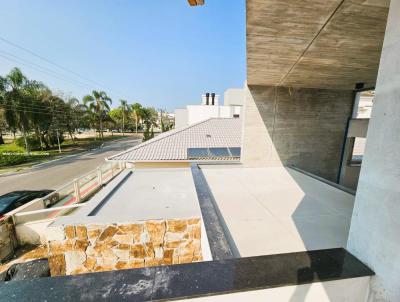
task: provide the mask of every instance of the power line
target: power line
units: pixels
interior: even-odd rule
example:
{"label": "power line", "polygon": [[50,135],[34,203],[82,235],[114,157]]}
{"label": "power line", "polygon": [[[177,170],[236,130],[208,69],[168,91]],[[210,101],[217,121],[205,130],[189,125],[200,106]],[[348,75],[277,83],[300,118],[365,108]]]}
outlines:
{"label": "power line", "polygon": [[0,53],[4,53],[0,55],[0,56],[10,61],[11,61],[27,66],[52,77],[53,77],[69,82],[73,84],[77,84],[81,86],[86,88],[93,89],[94,86],[90,86],[90,84],[82,82],[72,78],[69,78],[64,75],[35,63],[29,61],[21,58],[12,54],[0,50]]}
{"label": "power line", "polygon": [[[48,110],[46,109],[52,110],[52,104],[47,104],[37,105],[31,104],[25,105],[27,104],[21,104],[23,105],[17,104],[17,105],[13,103],[6,103],[8,104],[0,105],[0,109],[2,106],[5,107],[7,106],[12,107],[10,106],[24,108],[30,107],[27,109],[40,110]],[[55,110],[58,112],[63,113],[66,111],[62,110]],[[72,107],[68,107],[72,110],[74,110],[74,108]],[[68,105],[64,103],[67,107]]]}
{"label": "power line", "polygon": [[[65,113],[65,110],[55,110],[49,107],[35,108],[30,106],[24,107],[26,106],[16,105],[0,105],[0,108],[17,109],[20,111],[34,112],[32,110],[36,111],[33,113],[41,113],[46,114],[50,111],[53,113],[58,113],[62,114]],[[48,111],[45,111],[41,109],[48,109]]]}
{"label": "power line", "polygon": [[0,36],[0,40],[4,42],[28,53],[46,62],[74,75],[84,80],[91,82],[108,90],[112,91],[121,97],[125,97],[123,96],[127,94],[125,93],[121,93],[102,84],[98,82],[94,81],[75,72],[69,69],[64,67],[59,64],[52,61],[28,49],[15,43],[8,40],[3,37]]}
{"label": "power line", "polygon": [[[13,59],[1,54],[0,53],[0,57],[2,57],[7,60],[21,64],[25,66],[27,66],[42,73],[49,75],[49,76],[57,78],[61,80],[67,81],[73,84],[77,84],[79,83],[77,83],[67,79],[59,76],[53,72],[52,72],[53,74],[45,70],[44,71],[42,67],[35,67],[35,65],[39,66],[39,65],[32,63],[25,63],[21,60]],[[80,85],[86,88],[90,87],[86,84],[79,84]],[[91,86],[90,89],[93,89]]]}
{"label": "power line", "polygon": [[55,113],[59,113],[61,114],[66,112],[64,111],[58,111],[52,110],[50,109],[51,112],[46,111],[42,111],[30,108],[23,108],[15,106],[4,106],[3,104],[2,108],[6,108],[10,109],[14,111],[21,112],[27,112],[41,114],[52,115]]}
{"label": "power line", "polygon": [[65,75],[53,70],[48,68],[32,62],[23,58],[17,56],[11,53],[7,52],[3,50],[0,50],[0,53],[3,53],[3,55],[9,56],[26,63],[37,67],[38,68],[40,68],[48,72],[52,73],[69,81],[73,81],[80,84],[90,88],[93,88],[93,86],[88,86],[92,84],[90,84],[76,80],[76,79],[65,76]]}

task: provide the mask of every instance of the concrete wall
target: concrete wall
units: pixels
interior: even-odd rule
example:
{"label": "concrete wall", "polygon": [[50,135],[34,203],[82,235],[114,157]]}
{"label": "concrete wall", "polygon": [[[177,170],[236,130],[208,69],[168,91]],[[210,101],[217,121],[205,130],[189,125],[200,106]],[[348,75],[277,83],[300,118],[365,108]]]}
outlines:
{"label": "concrete wall", "polygon": [[228,88],[224,93],[224,105],[227,106],[236,106],[234,105],[243,106],[244,104],[245,92],[243,88]]}
{"label": "concrete wall", "polygon": [[371,291],[369,301],[400,301],[400,259],[399,255],[400,247],[400,163],[399,158],[400,150],[400,27],[400,0],[392,0],[391,4],[377,82],[375,99],[369,126],[366,145],[356,198],[348,244],[348,250],[376,272],[376,276],[372,278]]}
{"label": "concrete wall", "polygon": [[135,163],[135,168],[139,169],[154,168],[181,168],[190,167],[190,162],[139,162]]}
{"label": "concrete wall", "polygon": [[240,115],[241,111],[241,106],[222,106],[192,105],[188,105],[186,109],[175,109],[175,128],[177,129],[200,122],[206,120],[210,118],[232,118],[235,113]]}
{"label": "concrete wall", "polygon": [[364,118],[362,119],[354,119],[350,120],[347,135],[346,143],[342,161],[342,166],[340,174],[339,184],[351,189],[355,190],[357,189],[360,171],[361,165],[352,163],[353,152],[358,150],[354,147],[360,147],[359,144],[355,144],[355,138],[365,138],[368,130],[369,118]]}
{"label": "concrete wall", "polygon": [[174,111],[175,117],[175,129],[178,129],[184,127],[188,125],[188,116],[187,109],[186,109],[178,108],[180,109],[175,109],[175,113]]}
{"label": "concrete wall", "polygon": [[351,115],[351,111],[354,98],[354,92],[347,90],[313,89],[303,88],[297,89],[285,87],[257,86],[247,86],[245,93],[246,99],[244,117],[244,126],[242,162],[247,166],[270,166],[289,165],[293,164],[304,170],[333,181],[337,178],[342,148],[348,119]]}
{"label": "concrete wall", "polygon": [[188,125],[189,125],[211,118],[229,118],[233,116],[232,107],[228,106],[213,106],[193,105],[189,105],[187,106],[188,116]]}
{"label": "concrete wall", "polygon": [[360,137],[365,138],[367,135],[368,130],[369,118],[361,119],[354,119],[350,120],[349,127],[347,135],[347,137]]}
{"label": "concrete wall", "polygon": [[18,242],[20,246],[27,244],[31,245],[35,245],[46,244],[45,232],[47,227],[55,220],[53,219],[49,219],[45,220],[41,220],[20,224],[15,225],[15,231]]}

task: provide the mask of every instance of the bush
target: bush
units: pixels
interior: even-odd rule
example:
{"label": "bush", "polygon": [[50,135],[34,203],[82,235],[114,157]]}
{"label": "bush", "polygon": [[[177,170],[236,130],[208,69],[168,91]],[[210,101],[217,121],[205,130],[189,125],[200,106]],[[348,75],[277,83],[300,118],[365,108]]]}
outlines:
{"label": "bush", "polygon": [[144,142],[153,138],[154,137],[154,133],[152,128],[150,132],[150,130],[147,126],[146,128],[143,135],[143,142]]}
{"label": "bush", "polygon": [[[33,136],[28,136],[27,139],[30,150],[36,150],[40,149],[40,141],[37,137]],[[15,140],[15,143],[17,146],[25,148],[25,142],[23,137],[20,137]]]}
{"label": "bush", "polygon": [[17,165],[26,162],[28,159],[29,161],[29,156],[25,156],[27,155],[23,153],[11,152],[4,152],[4,151],[0,153],[0,167]]}

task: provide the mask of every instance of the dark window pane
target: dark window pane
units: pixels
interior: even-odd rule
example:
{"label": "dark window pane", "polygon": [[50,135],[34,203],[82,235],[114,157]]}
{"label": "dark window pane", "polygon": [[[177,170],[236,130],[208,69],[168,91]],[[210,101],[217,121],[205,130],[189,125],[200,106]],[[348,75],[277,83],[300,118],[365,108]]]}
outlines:
{"label": "dark window pane", "polygon": [[187,155],[189,159],[196,158],[202,158],[207,157],[209,156],[207,148],[188,148],[187,151]]}
{"label": "dark window pane", "polygon": [[230,157],[230,156],[229,152],[227,148],[209,148],[210,154],[210,156],[215,157]]}
{"label": "dark window pane", "polygon": [[233,147],[229,148],[229,149],[233,157],[240,157],[241,152],[241,148],[239,147]]}

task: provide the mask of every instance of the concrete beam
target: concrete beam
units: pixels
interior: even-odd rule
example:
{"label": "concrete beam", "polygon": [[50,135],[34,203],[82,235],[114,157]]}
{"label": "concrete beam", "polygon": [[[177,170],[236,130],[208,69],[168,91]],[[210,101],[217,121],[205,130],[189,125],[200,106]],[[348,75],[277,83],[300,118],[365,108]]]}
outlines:
{"label": "concrete beam", "polygon": [[247,76],[249,85],[257,85],[337,89],[354,89],[355,84],[361,82],[371,86],[375,84],[381,50],[387,18],[388,0],[306,0],[302,1],[290,0],[281,1],[277,0],[247,0],[247,61],[248,69]]}

